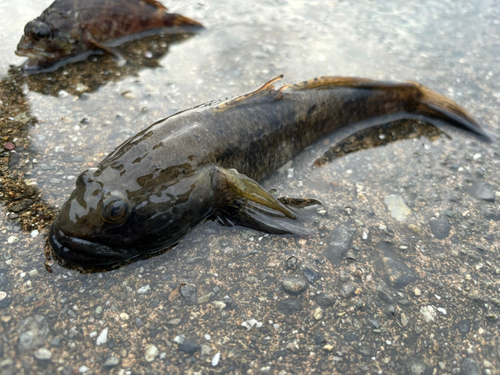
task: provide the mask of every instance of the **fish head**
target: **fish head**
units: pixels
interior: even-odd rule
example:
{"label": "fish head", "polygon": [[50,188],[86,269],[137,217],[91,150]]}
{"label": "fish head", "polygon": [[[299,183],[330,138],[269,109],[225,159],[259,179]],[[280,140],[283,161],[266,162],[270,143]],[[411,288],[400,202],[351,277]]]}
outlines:
{"label": "fish head", "polygon": [[[177,179],[165,181],[161,174],[156,178],[164,181],[156,183],[155,179],[150,179],[151,175],[141,176],[137,181],[150,181],[142,186],[135,181],[119,181],[112,168],[105,168],[104,173],[97,169],[90,169],[82,173],[77,179],[76,186],[69,199],[63,206],[52,226],[49,236],[49,240],[54,250],[61,258],[72,263],[85,266],[107,266],[119,263],[144,255],[164,250],[176,244],[177,240],[198,222],[207,216],[213,199],[210,187],[211,181],[208,171],[192,172],[182,176],[175,172]],[[139,186],[138,190],[132,191],[134,186]]]}
{"label": "fish head", "polygon": [[15,54],[24,57],[28,57],[27,61],[22,68],[27,72],[47,69],[60,61],[75,55],[78,48],[78,36],[66,27],[60,27],[52,22],[48,22],[38,19],[36,19],[26,24],[24,30],[24,34],[18,44]]}
{"label": "fish head", "polygon": [[[118,239],[127,234],[119,232],[128,230],[126,224],[131,215],[131,206],[126,193],[117,189],[113,190],[106,188],[102,181],[94,173],[98,170],[94,168],[81,173],[76,182],[76,186],[68,200],[63,206],[52,226],[49,236],[49,240],[56,253],[62,258],[73,263],[83,265],[105,265],[125,260],[130,257],[130,252],[127,248],[123,248],[124,243]],[[114,244],[110,240],[109,231],[114,231]]]}

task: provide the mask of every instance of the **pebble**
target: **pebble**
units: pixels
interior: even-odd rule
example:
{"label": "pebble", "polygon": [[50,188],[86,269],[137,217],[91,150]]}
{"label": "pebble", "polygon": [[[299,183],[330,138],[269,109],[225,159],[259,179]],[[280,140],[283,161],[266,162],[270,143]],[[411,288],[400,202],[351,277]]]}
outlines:
{"label": "pebble", "polygon": [[460,375],[481,375],[481,372],[478,363],[472,358],[466,358],[462,363],[460,366]]}
{"label": "pebble", "polygon": [[283,279],[282,286],[283,284],[283,289],[288,293],[293,295],[297,295],[302,293],[306,290],[307,286],[307,283],[305,279],[299,276],[287,276]]}
{"label": "pebble", "polygon": [[106,344],[107,340],[107,336],[109,328],[104,328],[99,335],[96,340],[96,345],[102,345]]}
{"label": "pebble", "polygon": [[102,306],[97,306],[96,310],[95,308],[95,313],[97,314],[101,314],[103,310]]}
{"label": "pebble", "polygon": [[334,267],[340,264],[344,258],[345,255],[348,251],[352,243],[353,235],[346,227],[341,226],[335,228],[330,236],[333,240],[329,245],[324,251],[324,255],[330,262]]}
{"label": "pebble", "polygon": [[41,348],[36,351],[35,350],[34,357],[35,359],[41,361],[50,361],[52,357],[52,355],[51,351],[45,348]]}
{"label": "pebble", "polygon": [[201,350],[201,346],[198,344],[190,340],[186,340],[185,342],[178,347],[178,350],[183,352],[187,354],[193,354],[198,351]]}
{"label": "pebble", "polygon": [[212,349],[209,345],[205,344],[201,345],[201,356],[207,356],[211,354]]}
{"label": "pebble", "polygon": [[245,321],[240,325],[247,329],[247,331],[250,331],[254,326],[258,328],[262,327],[263,324],[255,319],[251,319],[246,321]]}
{"label": "pebble", "polygon": [[179,325],[181,322],[182,321],[181,318],[173,318],[175,319],[171,319],[165,324],[170,325]]}
{"label": "pebble", "polygon": [[308,268],[306,268],[303,270],[303,274],[306,279],[310,284],[314,284],[319,278],[320,277],[318,273],[312,269]]}
{"label": "pebble", "polygon": [[213,303],[215,307],[219,309],[221,311],[225,309],[227,305],[222,301],[214,301]]}
{"label": "pebble", "polygon": [[119,358],[112,355],[105,360],[104,366],[108,368],[112,368],[117,366],[120,364],[120,360]]}
{"label": "pebble", "polygon": [[30,232],[31,237],[34,238],[38,236],[39,232],[38,230],[34,230]]}
{"label": "pebble", "polygon": [[218,353],[220,352],[216,353],[212,359],[211,364],[214,368],[215,367],[218,365],[220,358],[220,353]]}
{"label": "pebble", "polygon": [[176,336],[173,341],[178,344],[183,344],[185,340],[185,336],[183,335],[178,335],[180,336]]}
{"label": "pebble", "polygon": [[384,241],[382,241],[377,244],[376,248],[377,252],[374,252],[375,262],[375,267],[383,276],[385,283],[398,289],[406,287],[409,284],[417,279],[414,272],[407,266],[401,256],[392,249],[391,243]]}
{"label": "pebble", "polygon": [[3,291],[0,291],[0,301],[1,301],[7,297],[7,293]]}
{"label": "pebble", "polygon": [[315,301],[316,303],[317,304],[322,307],[328,307],[334,304],[335,300],[334,296],[332,294],[323,292],[316,295]]}
{"label": "pebble", "polygon": [[322,319],[323,317],[323,310],[319,307],[315,309],[313,314],[314,318],[318,321]]}
{"label": "pebble", "polygon": [[278,311],[286,315],[292,315],[299,312],[303,309],[303,307],[301,303],[298,299],[294,298],[288,298],[288,299],[281,301],[280,300],[277,304]]}
{"label": "pebble", "polygon": [[432,234],[433,234],[435,238],[440,239],[444,239],[449,236],[450,230],[450,224],[446,217],[443,216],[435,220],[430,220],[429,222]]}
{"label": "pebble", "polygon": [[9,236],[7,240],[8,243],[10,244],[14,244],[18,242],[19,242],[19,238],[15,236]]}
{"label": "pebble", "polygon": [[129,320],[129,315],[126,313],[124,312],[120,314],[120,319],[123,321]]}
{"label": "pebble", "polygon": [[495,193],[492,186],[488,182],[484,181],[477,181],[472,184],[472,185],[469,190],[469,194],[474,198],[490,202],[494,202],[495,200]]}
{"label": "pebble", "polygon": [[342,285],[340,289],[340,294],[342,297],[347,299],[353,295],[356,289],[356,286],[352,283],[349,282]]}
{"label": "pebble", "polygon": [[288,269],[294,270],[296,269],[298,264],[298,259],[294,256],[292,256],[287,259],[286,264]]}
{"label": "pebble", "polygon": [[81,373],[85,373],[89,371],[91,369],[84,365],[82,366],[80,366],[78,370],[80,374]]}
{"label": "pebble", "polygon": [[420,312],[424,319],[427,323],[432,322],[435,320],[436,316],[437,315],[434,307],[430,305],[428,305],[420,308]]}
{"label": "pebble", "polygon": [[209,302],[212,297],[216,295],[215,294],[214,292],[211,292],[197,299],[197,304],[201,304]]}
{"label": "pebble", "polygon": [[149,284],[146,285],[138,289],[137,292],[139,294],[145,294],[149,292],[150,292],[151,289]]}
{"label": "pebble", "polygon": [[500,212],[496,209],[492,207],[487,206],[483,206],[482,209],[483,216],[488,220],[496,221],[500,221]]}
{"label": "pebble", "polygon": [[18,348],[20,352],[26,352],[38,348],[43,345],[46,341],[50,332],[48,324],[45,317],[41,315],[33,315],[35,316],[30,316],[22,320],[19,325],[17,331],[19,335],[19,343]]}
{"label": "pebble", "polygon": [[146,347],[145,355],[144,356],[147,362],[152,362],[158,356],[159,352],[158,348],[154,345],[151,344]]}
{"label": "pebble", "polygon": [[463,336],[469,333],[472,325],[472,321],[468,319],[464,319],[460,321],[453,324]]}
{"label": "pebble", "polygon": [[196,302],[196,296],[197,290],[195,286],[189,285],[182,285],[180,289],[180,293],[185,300],[192,302]]}
{"label": "pebble", "polygon": [[55,337],[51,339],[49,343],[50,345],[51,346],[57,348],[61,346],[61,339],[59,337]]}
{"label": "pebble", "polygon": [[414,295],[418,297],[419,295],[420,297],[422,293],[421,291],[417,286],[414,290]]}
{"label": "pebble", "polygon": [[396,220],[400,222],[406,222],[407,216],[411,214],[411,210],[409,208],[405,203],[401,196],[392,194],[385,197],[384,199],[384,203],[390,211],[392,217]]}
{"label": "pebble", "polygon": [[12,142],[6,142],[4,145],[4,149],[9,150],[7,151],[11,151],[15,149],[16,147],[14,143]]}

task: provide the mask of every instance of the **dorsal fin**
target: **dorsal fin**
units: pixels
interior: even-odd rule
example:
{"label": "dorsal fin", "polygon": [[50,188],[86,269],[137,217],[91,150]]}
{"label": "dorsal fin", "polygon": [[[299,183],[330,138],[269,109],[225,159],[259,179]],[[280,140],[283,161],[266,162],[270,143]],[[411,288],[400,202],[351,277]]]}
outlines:
{"label": "dorsal fin", "polygon": [[162,4],[159,1],[155,0],[138,0],[150,5],[151,5],[156,8],[160,10],[164,10],[167,11],[167,8]]}
{"label": "dorsal fin", "polygon": [[365,78],[350,77],[322,76],[324,77],[319,77],[305,81],[296,83],[289,86],[290,90],[325,89],[333,87],[356,87],[360,88],[362,87],[376,89],[399,87],[408,86],[408,88],[414,88],[414,84],[406,82],[391,82],[377,81]]}
{"label": "dorsal fin", "polygon": [[273,83],[283,78],[283,75],[280,75],[268,81],[261,86],[255,90],[251,92],[237,97],[224,102],[215,108],[219,111],[222,111],[236,106],[242,104],[246,103],[250,100],[261,97],[266,95],[271,94],[273,101],[277,96],[281,95],[281,89],[275,90]]}

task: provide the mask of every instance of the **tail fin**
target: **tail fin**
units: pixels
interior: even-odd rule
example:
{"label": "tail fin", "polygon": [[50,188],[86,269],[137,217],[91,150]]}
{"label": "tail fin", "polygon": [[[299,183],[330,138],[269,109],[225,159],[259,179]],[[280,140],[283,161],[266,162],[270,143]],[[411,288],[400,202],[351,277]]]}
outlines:
{"label": "tail fin", "polygon": [[451,125],[473,134],[480,139],[487,142],[493,142],[495,138],[487,133],[473,118],[472,116],[454,102],[447,98],[415,82],[410,82],[418,88],[420,94],[417,99],[416,107],[414,109],[414,114],[423,117],[422,119],[431,123],[435,120]]}
{"label": "tail fin", "polygon": [[163,18],[164,26],[167,27],[171,27],[176,28],[183,27],[200,29],[204,29],[202,24],[194,20],[179,14],[171,13],[165,13]]}

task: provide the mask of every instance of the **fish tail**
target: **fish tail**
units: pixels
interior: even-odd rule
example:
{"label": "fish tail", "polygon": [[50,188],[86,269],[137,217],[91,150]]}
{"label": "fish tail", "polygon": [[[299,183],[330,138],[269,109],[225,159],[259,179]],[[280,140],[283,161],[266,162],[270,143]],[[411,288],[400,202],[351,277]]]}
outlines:
{"label": "fish tail", "polygon": [[188,27],[203,28],[202,24],[194,20],[179,14],[171,13],[165,13],[163,17],[164,26],[167,27]]}
{"label": "fish tail", "polygon": [[474,119],[470,114],[453,101],[415,82],[409,82],[415,86],[418,91],[414,109],[410,111],[418,117],[422,117],[422,120],[432,123],[436,122],[443,122],[447,124],[473,134],[480,139],[487,142],[492,142],[496,139],[484,130]]}

